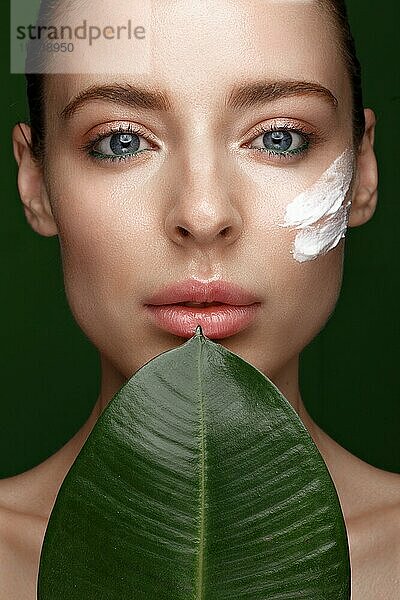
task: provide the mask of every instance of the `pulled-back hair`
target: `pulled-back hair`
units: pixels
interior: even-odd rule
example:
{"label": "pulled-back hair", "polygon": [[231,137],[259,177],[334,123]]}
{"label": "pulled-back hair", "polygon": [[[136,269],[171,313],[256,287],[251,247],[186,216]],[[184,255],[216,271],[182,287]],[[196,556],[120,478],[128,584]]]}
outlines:
{"label": "pulled-back hair", "polygon": [[[326,11],[335,29],[338,40],[338,55],[343,61],[349,77],[352,94],[352,108],[353,142],[355,150],[359,149],[365,130],[365,123],[362,93],[361,68],[357,57],[354,39],[350,28],[345,0],[315,0],[317,5]],[[39,59],[35,52],[36,47],[28,45],[26,74],[27,94],[29,109],[31,133],[31,150],[34,159],[43,164],[45,153],[45,78],[50,76],[34,68],[30,70],[37,72],[28,72],[33,65],[37,68]],[[50,16],[60,15],[61,5],[64,11],[74,0],[65,0],[61,3],[57,0],[42,0],[38,18],[38,22],[48,23]]]}

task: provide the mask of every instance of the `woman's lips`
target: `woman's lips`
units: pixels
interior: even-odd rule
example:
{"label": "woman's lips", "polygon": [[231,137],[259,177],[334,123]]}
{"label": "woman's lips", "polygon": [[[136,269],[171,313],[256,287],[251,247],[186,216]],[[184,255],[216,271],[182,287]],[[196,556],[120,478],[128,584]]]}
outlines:
{"label": "woman's lips", "polygon": [[245,305],[215,304],[203,307],[185,306],[181,304],[152,305],[150,304],[145,305],[146,310],[148,311],[156,325],[168,332],[178,336],[190,338],[194,335],[197,325],[201,325],[204,334],[210,338],[218,339],[234,335],[249,326],[255,319],[261,303],[258,302],[253,304]]}
{"label": "woman's lips", "polygon": [[149,297],[145,299],[144,304],[157,305],[183,304],[187,302],[208,303],[213,303],[218,302],[230,305],[239,306],[253,304],[262,300],[252,292],[233,282],[222,280],[217,280],[203,281],[193,278],[185,280],[171,283],[163,287]]}

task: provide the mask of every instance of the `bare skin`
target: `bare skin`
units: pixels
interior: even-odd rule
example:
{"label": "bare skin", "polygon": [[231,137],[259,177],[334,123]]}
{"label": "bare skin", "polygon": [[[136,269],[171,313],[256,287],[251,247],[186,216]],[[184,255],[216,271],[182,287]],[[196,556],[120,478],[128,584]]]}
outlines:
{"label": "bare skin", "polygon": [[[44,170],[32,161],[29,145],[30,128],[23,124],[25,138],[17,126],[13,132],[14,153],[19,167],[18,186],[28,224],[41,236],[59,235],[68,301],[76,321],[99,351],[102,367],[101,392],[89,420],[65,446],[35,469],[0,482],[0,600],[35,600],[39,554],[47,522],[60,485],[104,407],[131,374],[156,355],[183,342],[151,323],[143,307],[146,297],[164,284],[190,277],[205,279],[219,278],[237,282],[259,295],[263,306],[256,324],[220,342],[268,375],[294,407],[319,448],[338,490],[349,535],[352,570],[352,600],[396,600],[400,594],[400,476],[371,467],[341,447],[314,423],[302,403],[298,380],[298,356],[325,324],[336,303],[341,284],[344,241],[315,260],[298,264],[290,254],[294,233],[277,226],[289,201],[314,182],[343,150],[352,146],[351,89],[345,68],[337,58],[337,40],[330,21],[314,4],[236,0],[236,13],[228,0],[165,1],[154,4],[153,60],[142,78],[130,72],[129,52],[119,58],[133,84],[143,83],[164,91],[171,101],[168,111],[153,111],[97,99],[84,104],[66,123],[59,115],[69,101],[92,84],[126,83],[126,76],[74,75],[49,82],[46,110],[47,147]],[[354,160],[349,227],[360,226],[372,217],[377,203],[377,167],[373,149],[375,120],[373,111],[365,108],[366,132]],[[336,109],[319,94],[293,95],[228,111],[223,101],[237,82],[266,80],[314,81],[331,92],[338,101]],[[82,150],[88,131],[101,132],[105,139],[111,123],[141,125],[140,137],[148,142],[143,155],[119,163],[90,158]],[[257,123],[308,129],[314,136],[308,152],[281,159],[256,151]]]}

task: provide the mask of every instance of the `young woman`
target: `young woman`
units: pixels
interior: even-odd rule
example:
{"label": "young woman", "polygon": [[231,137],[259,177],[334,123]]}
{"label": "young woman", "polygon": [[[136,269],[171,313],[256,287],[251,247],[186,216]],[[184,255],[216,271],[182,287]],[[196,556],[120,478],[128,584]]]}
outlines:
{"label": "young woman", "polygon": [[[394,600],[400,597],[400,476],[370,466],[341,447],[312,420],[304,406],[298,384],[299,354],[325,324],[336,304],[341,285],[346,227],[361,226],[373,216],[377,200],[377,167],[373,149],[375,121],[374,111],[362,107],[358,65],[341,0],[282,1],[278,0],[168,0],[152,3],[150,59],[141,72],[134,72],[128,41],[119,40],[118,73],[98,73],[99,55],[86,56],[85,75],[79,71],[81,56],[69,57],[77,63],[68,75],[28,75],[31,123],[14,126],[13,140],[20,194],[28,224],[42,236],[59,236],[67,298],[75,319],[100,353],[102,371],[100,396],[88,421],[64,447],[36,468],[0,482],[0,600],[34,600],[40,550],[49,515],[61,483],[105,406],[126,380],[148,360],[193,336],[195,323],[201,323],[204,333],[244,358],[270,377],[297,411],[317,445],[335,482],[349,534],[352,574],[352,600]],[[88,17],[94,23],[100,14],[112,24],[116,3],[96,3]],[[234,304],[241,308],[203,306],[206,302]]]}

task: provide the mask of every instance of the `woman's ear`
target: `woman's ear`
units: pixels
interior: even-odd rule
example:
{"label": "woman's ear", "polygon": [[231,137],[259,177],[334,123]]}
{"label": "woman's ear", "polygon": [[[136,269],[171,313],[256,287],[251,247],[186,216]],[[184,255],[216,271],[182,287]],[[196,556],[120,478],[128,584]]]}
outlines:
{"label": "woman's ear", "polygon": [[20,123],[14,126],[12,134],[14,155],[18,165],[18,176],[17,180],[19,193],[23,204],[26,218],[33,230],[41,235],[49,237],[57,235],[58,231],[52,212],[43,176],[43,168],[33,158],[31,152],[31,131],[29,126],[24,123]]}
{"label": "woman's ear", "polygon": [[370,109],[364,109],[366,125],[365,131],[359,152],[357,158],[357,170],[356,181],[353,190],[352,203],[349,215],[348,226],[353,227],[366,223],[374,214],[377,202],[378,193],[377,189],[378,183],[378,174],[377,163],[373,147],[375,130],[376,118],[374,112]]}

